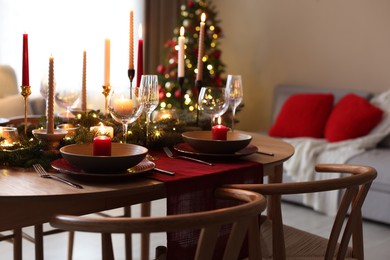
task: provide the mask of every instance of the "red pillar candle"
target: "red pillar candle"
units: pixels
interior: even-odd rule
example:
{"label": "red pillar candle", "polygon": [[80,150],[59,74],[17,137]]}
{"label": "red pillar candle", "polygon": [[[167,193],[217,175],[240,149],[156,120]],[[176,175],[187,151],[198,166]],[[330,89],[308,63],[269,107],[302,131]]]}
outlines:
{"label": "red pillar candle", "polygon": [[111,138],[107,136],[98,136],[93,139],[93,155],[96,156],[111,156]]}
{"label": "red pillar candle", "polygon": [[137,87],[141,86],[140,85],[141,77],[143,74],[143,47],[142,30],[142,26],[140,23],[138,34],[139,32],[138,48],[137,65]]}
{"label": "red pillar candle", "polygon": [[29,64],[28,45],[28,34],[23,34],[23,55],[22,74],[22,86],[29,86]]}
{"label": "red pillar candle", "polygon": [[218,125],[213,126],[212,129],[212,139],[215,140],[227,140],[227,136],[228,128],[225,126],[221,124],[221,119],[219,116],[218,121]]}

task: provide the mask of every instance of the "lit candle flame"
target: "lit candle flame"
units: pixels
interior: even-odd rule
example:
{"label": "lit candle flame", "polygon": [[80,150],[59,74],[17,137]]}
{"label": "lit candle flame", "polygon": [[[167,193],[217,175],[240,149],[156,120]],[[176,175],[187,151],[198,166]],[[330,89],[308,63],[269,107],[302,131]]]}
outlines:
{"label": "lit candle flame", "polygon": [[205,13],[202,13],[201,18],[201,22],[205,22],[206,18],[206,17]]}
{"label": "lit candle flame", "polygon": [[180,31],[180,36],[184,36],[184,28],[185,27],[181,26]]}
{"label": "lit candle flame", "polygon": [[218,117],[218,125],[222,124],[221,123],[221,117]]}
{"label": "lit candle flame", "polygon": [[100,124],[100,134],[103,135],[105,134],[105,127],[103,123],[102,122],[98,123]]}

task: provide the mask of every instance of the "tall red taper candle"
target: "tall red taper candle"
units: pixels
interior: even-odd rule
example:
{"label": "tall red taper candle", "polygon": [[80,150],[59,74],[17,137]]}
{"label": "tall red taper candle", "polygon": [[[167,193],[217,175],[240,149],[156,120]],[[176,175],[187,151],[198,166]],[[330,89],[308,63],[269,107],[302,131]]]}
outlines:
{"label": "tall red taper candle", "polygon": [[142,26],[140,23],[138,34],[139,32],[138,49],[137,66],[137,87],[141,86],[140,85],[141,77],[143,74],[143,47],[142,30]]}
{"label": "tall red taper candle", "polygon": [[29,64],[28,45],[28,34],[23,34],[23,57],[22,76],[22,86],[29,86]]}

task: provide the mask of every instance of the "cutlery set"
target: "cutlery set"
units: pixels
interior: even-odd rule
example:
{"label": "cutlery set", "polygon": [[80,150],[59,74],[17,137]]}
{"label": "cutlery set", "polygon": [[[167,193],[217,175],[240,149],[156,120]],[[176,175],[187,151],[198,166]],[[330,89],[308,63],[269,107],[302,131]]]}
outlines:
{"label": "cutlery set", "polygon": [[[44,178],[48,178],[56,180],[73,187],[76,188],[80,189],[84,188],[82,186],[78,184],[63,178],[57,175],[51,174],[50,174],[39,164],[34,164],[33,167],[40,177]],[[171,150],[167,147],[163,147],[163,149],[165,153],[169,158],[187,160],[199,163],[210,166],[213,166],[213,164],[209,162],[195,158],[181,155],[174,155]],[[160,173],[165,174],[172,176],[174,176],[175,172],[165,170],[155,167],[154,166],[153,170]],[[274,153],[262,151],[258,150],[256,153],[270,156],[274,156]],[[130,172],[134,171],[134,167],[128,169],[129,173]]]}
{"label": "cutlery set", "polygon": [[163,147],[163,149],[166,154],[169,158],[174,158],[187,160],[196,162],[207,165],[212,166],[213,166],[213,164],[202,160],[186,156],[177,155],[173,155],[172,151],[167,147]]}
{"label": "cutlery set", "polygon": [[38,164],[34,164],[33,167],[38,174],[43,178],[48,178],[56,180],[66,184],[75,188],[83,189],[81,188],[84,188],[80,185],[72,182],[66,179],[60,177],[56,175],[50,174],[44,169],[42,165]]}

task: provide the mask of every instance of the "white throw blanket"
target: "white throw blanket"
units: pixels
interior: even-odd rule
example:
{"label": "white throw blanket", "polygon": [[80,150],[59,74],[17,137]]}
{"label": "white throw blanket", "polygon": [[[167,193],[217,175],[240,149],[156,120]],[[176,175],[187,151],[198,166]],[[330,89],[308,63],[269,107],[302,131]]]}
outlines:
{"label": "white throw blanket", "polygon": [[[287,175],[291,177],[295,181],[308,181],[339,177],[333,173],[315,173],[314,167],[318,163],[346,163],[350,158],[363,152],[367,149],[372,147],[372,144],[377,144],[376,140],[371,139],[372,143],[366,141],[360,138],[346,141],[331,143],[327,142],[325,139],[303,138],[295,138],[291,139],[283,139],[293,145],[295,149],[294,156],[285,162],[284,167]],[[338,207],[338,191],[333,191],[329,192],[304,194],[303,199],[304,204],[311,207],[316,210],[331,215],[335,215]]]}
{"label": "white throw blanket", "polygon": [[[372,103],[384,110],[384,116],[380,124],[376,127],[367,135],[359,138],[338,142],[329,143],[325,139],[303,138],[299,138],[283,139],[294,146],[295,152],[293,157],[286,161],[284,165],[285,173],[295,181],[310,181],[338,177],[331,173],[315,173],[314,166],[318,163],[345,163],[351,158],[367,150],[373,148],[386,136],[390,133],[390,90],[389,90],[372,99]],[[331,215],[335,215],[338,208],[338,191],[327,192],[312,194],[304,194],[303,204],[311,207],[316,210]]]}

